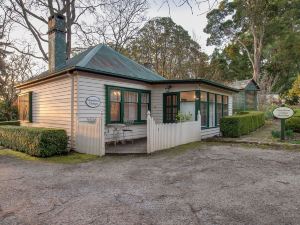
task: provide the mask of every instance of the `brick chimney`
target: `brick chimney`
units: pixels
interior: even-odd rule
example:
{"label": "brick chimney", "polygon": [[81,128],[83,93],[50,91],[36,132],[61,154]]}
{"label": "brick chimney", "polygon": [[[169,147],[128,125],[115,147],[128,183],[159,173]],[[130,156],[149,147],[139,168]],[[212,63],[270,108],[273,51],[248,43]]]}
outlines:
{"label": "brick chimney", "polygon": [[48,37],[49,45],[48,49],[49,53],[49,70],[50,72],[54,72],[56,68],[65,64],[66,62],[66,30],[65,18],[63,15],[59,14],[55,14],[51,16],[50,16],[48,20]]}

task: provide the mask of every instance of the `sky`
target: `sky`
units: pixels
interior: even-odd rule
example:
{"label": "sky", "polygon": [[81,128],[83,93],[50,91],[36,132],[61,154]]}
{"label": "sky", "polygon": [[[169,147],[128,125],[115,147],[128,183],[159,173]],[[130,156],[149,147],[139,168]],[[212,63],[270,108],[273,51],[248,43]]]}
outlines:
{"label": "sky", "polygon": [[166,17],[170,16],[176,24],[178,24],[188,31],[191,36],[192,37],[196,36],[196,40],[200,45],[203,51],[210,55],[213,52],[214,48],[213,46],[206,46],[206,42],[208,35],[205,33],[203,31],[207,23],[206,15],[208,10],[208,5],[204,2],[199,10],[196,5],[193,5],[193,13],[188,5],[180,7],[176,7],[175,5],[171,5],[170,11],[166,4],[162,5],[162,0],[154,0],[150,3],[150,7],[147,16],[151,18],[156,17]]}

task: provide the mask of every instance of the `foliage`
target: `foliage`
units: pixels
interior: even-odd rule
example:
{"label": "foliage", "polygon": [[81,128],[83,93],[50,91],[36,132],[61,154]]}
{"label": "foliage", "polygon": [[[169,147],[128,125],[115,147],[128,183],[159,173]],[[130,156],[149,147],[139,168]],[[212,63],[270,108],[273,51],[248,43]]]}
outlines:
{"label": "foliage", "polygon": [[295,105],[299,103],[300,99],[300,76],[299,74],[296,80],[295,80],[291,89],[290,89],[285,97],[285,100],[286,98],[288,104],[290,104]]}
{"label": "foliage", "polygon": [[294,131],[295,132],[300,133],[300,109],[296,109],[298,110],[295,110],[295,112],[294,116],[286,120],[286,129],[289,129]]}
{"label": "foliage", "polygon": [[190,113],[186,113],[178,112],[178,114],[176,116],[176,121],[179,122],[183,122],[190,121],[192,118],[192,114]]}
{"label": "foliage", "polygon": [[192,39],[186,30],[180,26],[174,23],[172,19],[168,17],[157,17],[147,22],[143,28],[138,33],[136,37],[127,48],[125,53],[131,58],[139,63],[149,65],[158,73],[169,79],[178,79],[189,78],[206,77],[207,75],[206,71],[208,63],[208,58],[206,54],[202,52],[198,43]]}
{"label": "foliage", "polygon": [[30,127],[10,126],[0,126],[0,145],[9,148],[22,152],[26,153],[33,156],[42,157],[48,157],[53,155],[57,155],[64,154],[68,152],[67,147],[68,139],[66,131],[59,129],[37,128]]}
{"label": "foliage", "polygon": [[70,164],[83,163],[98,159],[99,159],[99,156],[86,154],[83,154],[75,152],[69,152],[68,154],[57,156],[53,156],[45,158],[40,158],[28,155],[24,153],[11,150],[7,149],[2,149],[0,152],[0,156],[11,156],[16,157],[23,160],[34,161],[51,163]]}
{"label": "foliage", "polygon": [[[266,1],[232,0],[234,1],[222,0],[218,8],[211,11],[207,16],[208,20],[208,24],[204,31],[211,35],[207,41],[209,45],[216,45],[218,48],[212,56],[211,60],[210,69],[213,77],[218,80],[236,80],[249,79],[254,73],[254,63],[259,69],[259,77],[258,81],[262,89],[261,94],[273,92],[284,94],[289,90],[295,78],[300,71],[300,38],[299,34],[300,20],[299,8],[300,6],[300,1],[296,0],[276,0]],[[254,6],[250,8],[246,5],[250,2],[254,2]],[[260,38],[262,42],[260,48],[257,44]],[[257,23],[254,30],[250,27]],[[256,13],[261,10],[264,9],[264,13]],[[256,40],[255,35],[259,35]]]}
{"label": "foliage", "polygon": [[1,123],[0,121],[0,126],[9,125],[16,126],[20,126],[20,121],[2,121]]}
{"label": "foliage", "polygon": [[220,128],[222,133],[224,137],[239,137],[243,135],[248,134],[265,124],[265,121],[264,112],[251,111],[249,112],[244,112],[237,114],[233,116],[229,116],[222,118],[221,119],[220,124]]}
{"label": "foliage", "polygon": [[265,119],[268,120],[274,119],[274,117],[273,113],[274,109],[278,107],[277,105],[273,105],[273,104],[269,106],[265,109]]}
{"label": "foliage", "polygon": [[[285,136],[290,139],[294,138],[294,134],[293,130],[287,129],[289,130],[285,130]],[[280,138],[281,136],[281,131],[273,130],[271,132],[273,138]]]}

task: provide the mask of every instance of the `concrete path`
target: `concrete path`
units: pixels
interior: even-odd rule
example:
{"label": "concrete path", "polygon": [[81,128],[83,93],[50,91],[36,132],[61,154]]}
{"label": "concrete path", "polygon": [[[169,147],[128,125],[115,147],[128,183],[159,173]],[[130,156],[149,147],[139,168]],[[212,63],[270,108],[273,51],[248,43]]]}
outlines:
{"label": "concrete path", "polygon": [[169,150],[149,156],[111,156],[87,163],[70,165],[25,161],[15,158],[0,156],[0,224],[7,225],[14,224],[47,225],[71,224],[136,225],[146,224],[161,225],[188,225],[199,224],[210,225],[214,224],[231,225],[244,224],[258,225],[263,224],[267,225],[300,224],[300,152],[255,149],[234,145],[225,146],[207,143],[200,145],[191,145],[187,150],[185,146],[180,150]]}

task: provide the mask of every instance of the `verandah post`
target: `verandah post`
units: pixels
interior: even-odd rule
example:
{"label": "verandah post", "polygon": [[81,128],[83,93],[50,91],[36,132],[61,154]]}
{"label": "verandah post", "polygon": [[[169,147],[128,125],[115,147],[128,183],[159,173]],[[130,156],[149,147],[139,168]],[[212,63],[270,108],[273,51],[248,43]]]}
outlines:
{"label": "verandah post", "polygon": [[202,133],[201,135],[202,131],[202,129],[201,125],[202,127],[201,122],[201,114],[199,109],[198,111],[198,116],[197,114],[198,123],[200,127],[199,129],[200,133],[200,136],[199,138],[201,141],[202,137]]}

